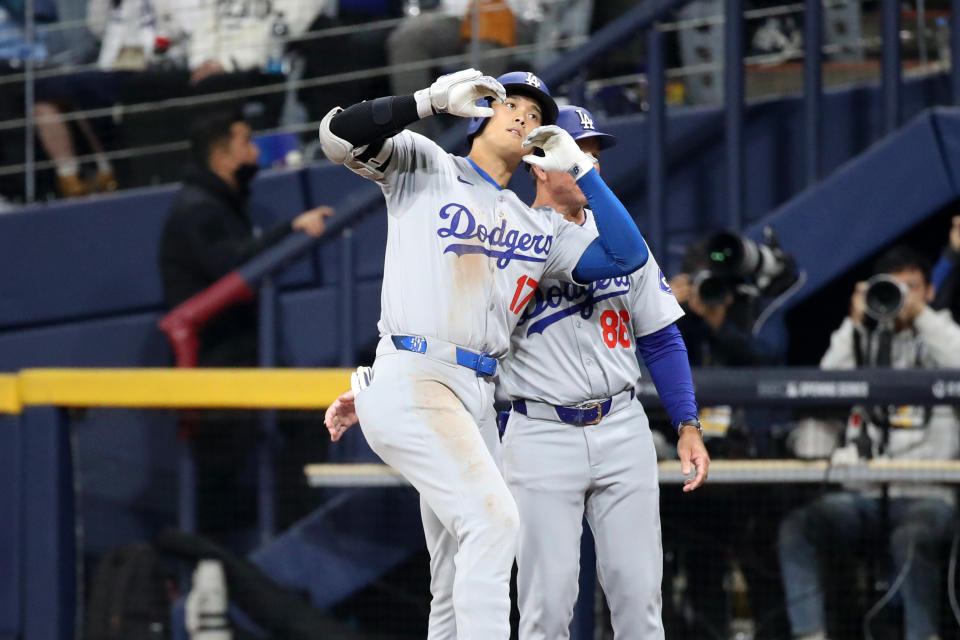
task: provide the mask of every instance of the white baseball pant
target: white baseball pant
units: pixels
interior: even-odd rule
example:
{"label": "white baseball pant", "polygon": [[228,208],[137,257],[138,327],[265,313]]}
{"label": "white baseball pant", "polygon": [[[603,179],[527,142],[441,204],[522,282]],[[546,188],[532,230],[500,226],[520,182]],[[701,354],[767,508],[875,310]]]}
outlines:
{"label": "white baseball pant", "polygon": [[379,343],[372,384],[357,396],[356,408],[361,428],[369,445],[384,461],[403,475],[420,493],[426,543],[431,556],[431,610],[428,640],[509,640],[509,582],[516,549],[519,524],[516,504],[498,469],[494,455],[497,439],[493,402],[494,384],[466,367],[433,359],[429,355],[396,350],[388,335]]}
{"label": "white baseball pant", "polygon": [[501,447],[503,473],[516,500],[521,517],[520,538],[517,558],[521,640],[556,640],[569,638],[569,628],[578,594],[579,556],[584,512],[595,539],[598,577],[610,608],[616,640],[664,640],[661,612],[662,551],[657,460],[647,418],[639,401],[635,400],[592,426],[578,426],[552,420],[534,419],[512,410]]}

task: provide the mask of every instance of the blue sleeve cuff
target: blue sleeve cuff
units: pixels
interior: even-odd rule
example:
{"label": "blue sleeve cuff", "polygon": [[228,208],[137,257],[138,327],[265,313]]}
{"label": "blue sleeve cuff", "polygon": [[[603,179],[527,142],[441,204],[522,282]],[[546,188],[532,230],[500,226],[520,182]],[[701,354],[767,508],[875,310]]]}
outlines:
{"label": "blue sleeve cuff", "polygon": [[685,344],[676,324],[671,324],[666,327],[649,335],[637,338],[637,351],[647,368],[674,427],[684,420],[697,418],[698,413],[692,376]]}

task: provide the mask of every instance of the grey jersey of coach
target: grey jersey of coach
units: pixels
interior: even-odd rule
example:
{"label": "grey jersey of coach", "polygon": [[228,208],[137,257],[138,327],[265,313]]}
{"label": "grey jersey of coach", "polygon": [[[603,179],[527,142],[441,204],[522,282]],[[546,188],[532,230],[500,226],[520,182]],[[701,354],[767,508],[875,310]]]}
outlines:
{"label": "grey jersey of coach", "polygon": [[[607,398],[636,385],[640,376],[634,337],[648,335],[667,326],[684,315],[651,252],[646,265],[629,276],[601,280],[587,285],[577,285],[546,277],[541,280],[535,294],[523,310],[511,339],[511,353],[501,364],[499,379],[500,391],[511,399],[526,399],[557,405],[570,405],[593,399]],[[591,212],[587,211],[587,219],[582,227],[595,233],[596,226]],[[534,209],[560,218],[551,208]]]}
{"label": "grey jersey of coach", "polygon": [[528,297],[544,274],[553,278],[572,281],[572,272],[584,251],[597,235],[595,227],[587,229],[568,222],[550,209],[533,211],[512,192],[496,185],[465,158],[449,154],[428,138],[406,130],[392,137],[392,158],[378,181],[387,202],[388,231],[381,299],[382,309],[378,327],[381,335],[402,334],[434,337],[500,358],[507,354],[511,334]]}

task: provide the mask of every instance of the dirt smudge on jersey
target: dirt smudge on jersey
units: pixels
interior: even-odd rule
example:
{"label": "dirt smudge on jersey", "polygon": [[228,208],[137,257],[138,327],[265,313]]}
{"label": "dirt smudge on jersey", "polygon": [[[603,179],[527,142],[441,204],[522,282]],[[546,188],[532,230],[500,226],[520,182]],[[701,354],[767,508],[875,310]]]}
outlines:
{"label": "dirt smudge on jersey", "polygon": [[[453,267],[453,277],[451,281],[450,304],[448,312],[448,326],[453,328],[453,335],[460,335],[459,326],[465,322],[469,323],[475,313],[485,313],[486,309],[477,307],[485,304],[492,274],[490,270],[490,258],[482,254],[467,254],[455,257]],[[462,328],[469,331],[469,326]]]}

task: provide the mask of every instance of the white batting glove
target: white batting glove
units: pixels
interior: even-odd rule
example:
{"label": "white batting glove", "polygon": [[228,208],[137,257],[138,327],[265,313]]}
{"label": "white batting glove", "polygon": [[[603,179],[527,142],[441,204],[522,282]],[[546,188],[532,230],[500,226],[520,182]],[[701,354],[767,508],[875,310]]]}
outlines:
{"label": "white batting glove", "polygon": [[364,366],[360,366],[355,371],[351,373],[351,389],[355,396],[362,390],[368,387],[372,381],[373,373],[372,368]]}
{"label": "white batting glove", "polygon": [[537,166],[547,172],[566,172],[578,180],[594,167],[594,158],[581,150],[570,134],[559,126],[553,125],[544,125],[536,128],[528,134],[523,142],[523,147],[537,147],[543,150],[545,156],[539,156],[532,154],[524,155],[523,160],[529,164]]}
{"label": "white batting glove", "polygon": [[429,88],[415,92],[414,96],[417,102],[418,114],[423,118],[436,113],[447,113],[463,117],[490,117],[494,113],[492,108],[485,106],[477,106],[476,102],[482,98],[489,97],[502,102],[506,99],[505,89],[495,78],[483,75],[480,71],[471,68],[439,77]]}

